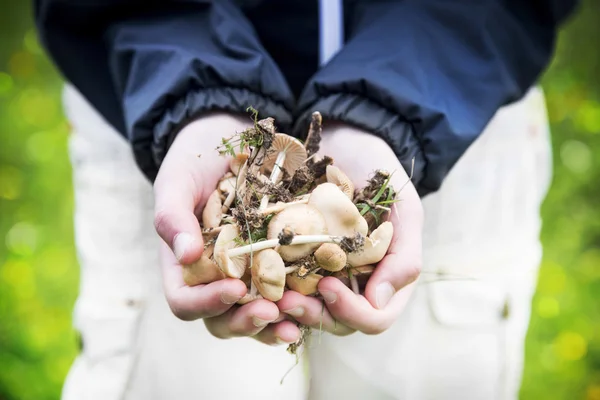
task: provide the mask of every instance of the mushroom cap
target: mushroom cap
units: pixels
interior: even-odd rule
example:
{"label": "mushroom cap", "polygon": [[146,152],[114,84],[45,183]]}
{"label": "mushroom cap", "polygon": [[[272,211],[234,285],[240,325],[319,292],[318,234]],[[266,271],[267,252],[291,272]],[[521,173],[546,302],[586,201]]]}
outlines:
{"label": "mushroom cap", "polygon": [[286,280],[285,265],[279,253],[272,249],[266,249],[258,252],[254,255],[254,261],[251,268],[252,280],[258,291],[265,299],[272,301],[277,301],[281,299],[283,295]]}
{"label": "mushroom cap", "polygon": [[197,286],[195,285],[210,283],[225,278],[225,274],[220,270],[218,266],[211,258],[213,251],[213,245],[205,249],[200,259],[195,263],[188,265],[183,265],[182,267],[183,281],[189,286]]}
{"label": "mushroom cap", "polygon": [[317,293],[318,289],[318,283],[323,277],[321,274],[312,273],[304,277],[299,277],[296,273],[292,273],[286,276],[286,281],[287,285],[290,289],[299,293],[303,295],[311,295]]}
{"label": "mushroom cap", "polygon": [[340,246],[334,243],[323,243],[314,253],[315,260],[320,267],[328,271],[336,272],[344,268],[347,262],[347,256]]}
{"label": "mushroom cap", "polygon": [[373,231],[369,237],[365,239],[364,247],[359,251],[348,253],[347,257],[348,261],[348,264],[354,267],[370,264],[376,264],[385,256],[391,243],[394,230],[393,225],[390,221],[386,221]]}
{"label": "mushroom cap", "polygon": [[209,197],[205,206],[202,213],[203,229],[215,228],[221,224],[222,210],[222,206],[220,194],[218,190],[214,190]]}
{"label": "mushroom cap", "polygon": [[353,236],[358,232],[365,236],[368,234],[368,226],[366,221],[352,201],[342,191],[339,187],[332,183],[328,182],[319,185],[312,191],[307,204],[317,209],[325,217],[328,234],[332,235],[347,236]]}
{"label": "mushroom cap", "polygon": [[247,160],[249,158],[249,154],[245,152],[241,152],[243,153],[239,153],[234,157],[230,160],[230,170],[233,174],[237,176],[238,175],[240,170],[243,165]]}
{"label": "mushroom cap", "polygon": [[[269,223],[267,231],[267,239],[277,239],[282,230],[287,227],[292,230],[295,235],[318,235],[327,234],[327,230],[326,221],[323,215],[316,209],[306,204],[297,204],[286,208],[274,216]],[[279,253],[284,261],[292,262],[298,260],[311,254],[314,250],[320,246],[320,243],[308,243],[310,244],[289,245],[279,246]]]}
{"label": "mushroom cap", "polygon": [[336,166],[329,164],[326,168],[326,177],[327,181],[334,184],[338,186],[343,193],[351,200],[353,200],[355,188],[353,183],[350,179],[341,169]]}
{"label": "mushroom cap", "polygon": [[219,268],[229,277],[239,279],[243,276],[248,264],[248,258],[246,254],[231,258],[227,255],[227,251],[232,248],[236,247],[236,243],[235,239],[239,237],[239,230],[236,224],[227,224],[229,225],[224,225],[215,243],[214,252],[214,258]]}
{"label": "mushroom cap", "polygon": [[222,193],[228,193],[234,192],[238,183],[237,180],[238,180],[237,176],[234,176],[230,177],[224,178],[220,180],[218,186],[218,190]]}
{"label": "mushroom cap", "polygon": [[273,168],[280,152],[286,152],[286,157],[281,168],[291,175],[301,166],[302,166],[307,158],[307,153],[303,144],[297,139],[289,135],[282,133],[275,133],[272,145],[267,152],[262,167],[263,171],[272,171]]}

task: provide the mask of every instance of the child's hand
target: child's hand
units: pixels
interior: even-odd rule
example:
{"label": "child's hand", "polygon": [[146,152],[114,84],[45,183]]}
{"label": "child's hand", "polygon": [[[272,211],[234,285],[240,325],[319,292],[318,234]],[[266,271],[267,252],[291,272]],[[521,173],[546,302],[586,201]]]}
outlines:
{"label": "child's hand", "polygon": [[216,149],[222,138],[248,128],[252,123],[250,119],[219,113],[204,117],[191,123],[181,130],[164,160],[154,185],[155,201],[155,228],[164,242],[161,251],[163,284],[167,301],[174,314],[182,320],[203,319],[210,332],[220,338],[256,335],[256,339],[273,344],[279,339],[289,342],[297,340],[299,332],[295,325],[288,321],[273,324],[264,329],[267,324],[276,320],[282,315],[275,303],[265,300],[258,300],[242,306],[234,304],[247,293],[246,285],[239,279],[225,279],[208,284],[189,287],[183,281],[181,264],[190,264],[200,259],[204,244],[198,219],[206,202],[219,180],[228,169],[228,159],[219,155]]}
{"label": "child's hand", "polygon": [[[413,282],[418,278],[421,268],[423,211],[420,199],[412,183],[408,183],[397,196],[401,201],[397,202],[391,215],[391,221],[394,227],[394,236],[388,253],[382,261],[378,264],[365,289],[365,296],[357,295],[336,278],[328,277],[321,279],[318,289],[325,299],[326,310],[323,310],[322,301],[315,298],[303,296],[294,291],[287,291],[278,303],[280,309],[302,323],[318,329],[322,322],[322,329],[338,335],[346,335],[358,330],[367,334],[378,334],[389,328],[403,310],[414,288]],[[337,126],[329,130],[323,130],[320,154],[331,156],[337,166],[353,180],[356,188],[361,188],[366,185],[366,180],[378,169],[384,169],[393,174],[391,184],[398,191],[408,181],[409,177],[388,145],[382,140],[370,134],[348,126]]]}

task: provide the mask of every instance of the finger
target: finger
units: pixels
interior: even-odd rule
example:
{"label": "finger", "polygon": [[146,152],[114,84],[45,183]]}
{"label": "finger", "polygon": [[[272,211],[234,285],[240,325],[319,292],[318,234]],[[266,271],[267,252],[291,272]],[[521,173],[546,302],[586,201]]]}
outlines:
{"label": "finger", "polygon": [[232,308],[222,315],[210,318],[204,320],[207,329],[216,337],[224,339],[245,336],[252,336],[256,335],[260,332],[270,323],[276,320],[279,316],[279,310],[275,304],[267,300],[259,299],[238,307],[238,306]]}
{"label": "finger", "polygon": [[178,261],[182,264],[190,264],[198,260],[201,256],[204,244],[198,219],[194,213],[196,207],[200,200],[201,192],[192,176],[179,166],[172,163],[167,163],[162,166],[160,175],[156,180],[154,186],[155,207],[154,224],[157,233],[173,252]]}
{"label": "finger", "polygon": [[206,285],[188,286],[183,280],[181,268],[165,243],[161,243],[161,260],[163,280],[163,287],[168,304],[175,316],[186,321],[217,316],[222,314],[231,308],[233,304],[243,297],[247,291],[246,285],[242,281],[235,279],[223,279]]}
{"label": "finger", "polygon": [[[420,274],[422,259],[422,239],[423,213],[420,200],[416,193],[407,193],[402,201],[395,203],[390,214],[390,220],[394,228],[394,232],[388,253],[377,265],[365,288],[365,296],[374,308],[383,309],[398,291],[418,278]],[[413,185],[407,185],[405,188],[414,191]]]}
{"label": "finger", "polygon": [[300,338],[301,333],[296,324],[290,321],[284,321],[277,323],[273,323],[269,325],[256,335],[252,337],[263,343],[270,345],[278,345],[289,344],[297,342]]}
{"label": "finger", "polygon": [[289,315],[302,324],[309,326],[314,329],[318,329],[340,336],[346,336],[356,331],[348,327],[333,318],[322,300],[314,297],[304,296],[297,292],[289,290],[285,292],[282,298],[277,304],[281,311]]}

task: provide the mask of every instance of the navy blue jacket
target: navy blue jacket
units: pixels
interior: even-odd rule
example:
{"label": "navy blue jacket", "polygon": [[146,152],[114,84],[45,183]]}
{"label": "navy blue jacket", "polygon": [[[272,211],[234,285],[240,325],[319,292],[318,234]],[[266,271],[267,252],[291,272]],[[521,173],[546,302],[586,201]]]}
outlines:
{"label": "navy blue jacket", "polygon": [[65,78],[74,84],[112,125],[130,141],[139,167],[152,182],[175,134],[188,121],[211,109],[245,112],[249,105],[260,111],[260,117],[273,116],[280,131],[304,138],[311,112],[319,110],[325,119],[339,119],[366,129],[387,141],[407,171],[415,159],[414,183],[422,196],[439,189],[446,174],[482,131],[499,107],[520,98],[536,81],[551,60],[559,25],[574,11],[576,0],[457,0],[343,1],[344,46],[325,66],[319,67],[319,1],[295,0],[35,0],[35,17],[41,41]]}

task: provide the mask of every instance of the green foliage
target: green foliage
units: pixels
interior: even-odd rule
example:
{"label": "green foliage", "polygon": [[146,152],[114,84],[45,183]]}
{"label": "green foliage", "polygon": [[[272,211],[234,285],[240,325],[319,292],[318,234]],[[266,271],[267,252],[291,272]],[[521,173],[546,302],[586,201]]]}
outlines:
{"label": "green foliage", "polygon": [[[30,18],[29,2],[3,1],[0,19],[0,208],[0,399],[38,400],[59,399],[62,383],[77,352],[77,339],[72,326],[71,314],[78,289],[79,272],[73,243],[71,174],[67,150],[68,130],[60,105],[61,79],[38,45]],[[552,130],[555,168],[553,183],[542,211],[545,253],[535,296],[526,348],[526,360],[521,397],[525,399],[600,399],[600,189],[600,122],[600,54],[597,41],[600,31],[600,1],[584,0],[582,9],[561,34],[553,63],[543,78]]]}

